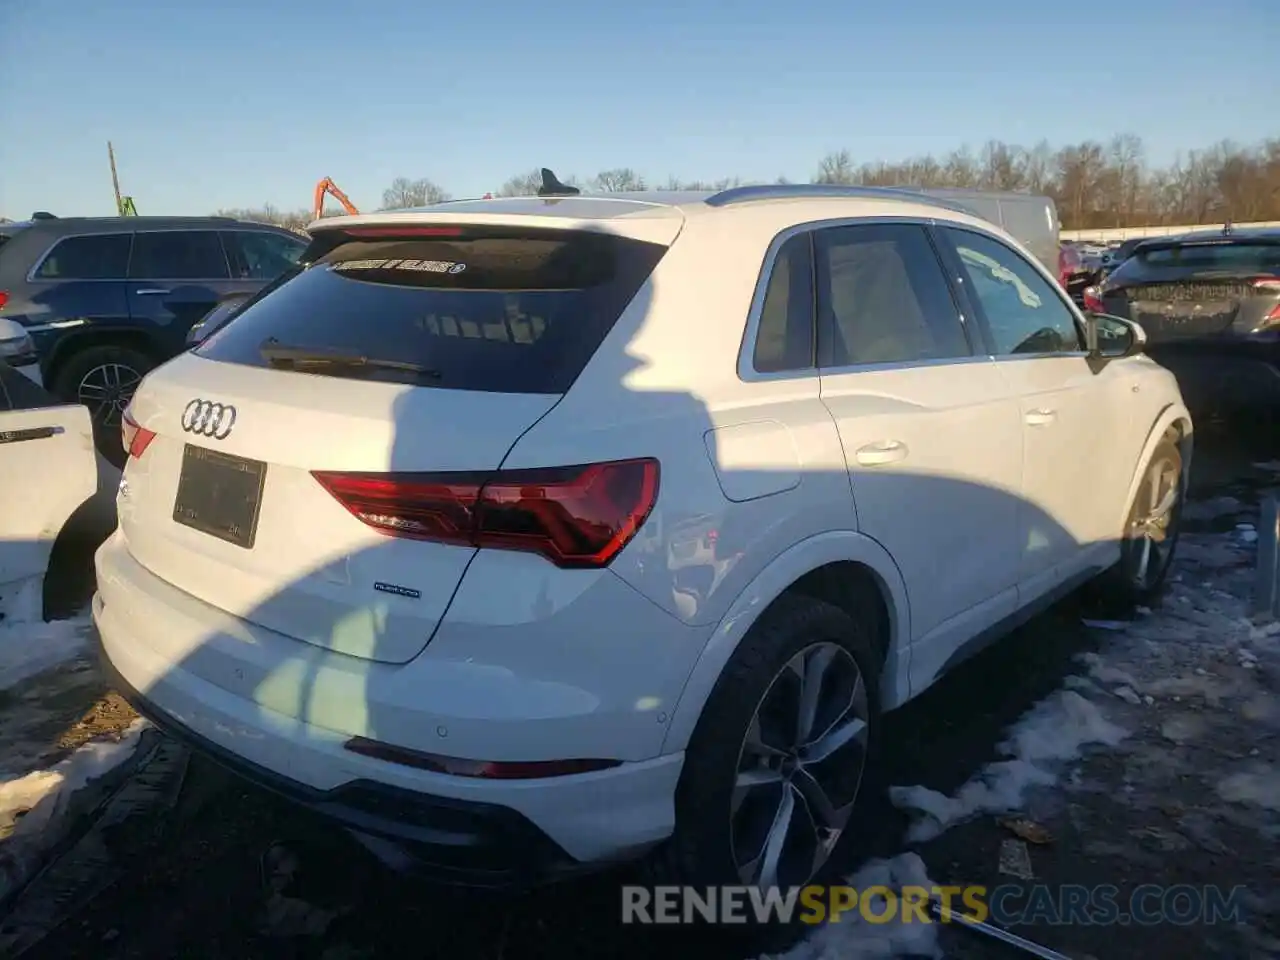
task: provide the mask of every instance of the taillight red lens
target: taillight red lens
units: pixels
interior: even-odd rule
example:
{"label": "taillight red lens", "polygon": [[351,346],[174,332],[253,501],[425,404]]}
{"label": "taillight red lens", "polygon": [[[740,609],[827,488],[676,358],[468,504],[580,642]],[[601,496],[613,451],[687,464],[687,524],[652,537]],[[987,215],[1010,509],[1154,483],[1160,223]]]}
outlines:
{"label": "taillight red lens", "polygon": [[474,547],[535,552],[561,568],[599,568],[607,566],[641,528],[656,502],[659,480],[659,462],[647,458],[568,467],[500,471],[490,474],[464,473],[404,473],[380,474],[315,471],[314,477],[359,520],[387,535]]}
{"label": "taillight red lens", "polygon": [[1089,287],[1082,291],[1082,298],[1085,310],[1094,313],[1104,313],[1106,308],[1104,303],[1100,296],[1099,291],[1097,287]]}
{"label": "taillight red lens", "polygon": [[121,423],[123,448],[131,458],[140,458],[155,437],[155,432],[146,429],[137,424],[127,410],[122,415]]}
{"label": "taillight red lens", "polygon": [[7,303],[9,299],[9,293],[5,291],[0,291],[0,309],[3,309]]}

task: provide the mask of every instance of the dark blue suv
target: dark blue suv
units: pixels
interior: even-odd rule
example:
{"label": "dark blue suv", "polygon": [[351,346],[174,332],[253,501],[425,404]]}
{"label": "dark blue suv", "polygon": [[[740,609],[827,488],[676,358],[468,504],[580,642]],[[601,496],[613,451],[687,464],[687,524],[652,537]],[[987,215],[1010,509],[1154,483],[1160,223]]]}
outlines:
{"label": "dark blue suv", "polygon": [[25,222],[0,224],[0,315],[25,325],[35,342],[46,387],[66,402],[81,402],[91,409],[98,447],[109,460],[120,462],[120,418],[138,382],[148,371],[185,350],[187,331],[221,300],[234,295],[250,295],[293,266],[306,248],[306,238],[281,228],[226,218],[129,217],[125,218],[58,218],[43,214]]}

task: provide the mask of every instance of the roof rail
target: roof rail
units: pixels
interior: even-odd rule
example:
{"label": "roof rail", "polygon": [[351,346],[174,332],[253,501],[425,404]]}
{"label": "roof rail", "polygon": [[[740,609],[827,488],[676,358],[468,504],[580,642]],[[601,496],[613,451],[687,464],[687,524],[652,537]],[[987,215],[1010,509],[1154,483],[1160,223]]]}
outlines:
{"label": "roof rail", "polygon": [[877,187],[830,184],[774,184],[733,187],[716,193],[704,200],[708,205],[718,207],[749,202],[780,199],[852,198],[898,200],[915,202],[963,213],[975,215],[972,209],[962,204],[930,194],[905,188]]}

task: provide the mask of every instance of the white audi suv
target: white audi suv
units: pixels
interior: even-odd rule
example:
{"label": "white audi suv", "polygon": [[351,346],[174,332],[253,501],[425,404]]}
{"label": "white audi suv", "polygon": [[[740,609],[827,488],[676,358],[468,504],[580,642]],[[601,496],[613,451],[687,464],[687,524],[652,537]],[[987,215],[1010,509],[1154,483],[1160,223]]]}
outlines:
{"label": "white audi suv", "polygon": [[493,199],[318,221],[300,268],[276,282],[203,343],[147,375],[127,411],[118,531],[98,551],[94,611],[106,665],[118,688],[159,725],[252,779],[333,817],[372,845],[405,851],[440,875],[471,883],[520,883],[642,856],[665,878],[694,883],[802,884],[845,867],[871,824],[859,819],[859,793],[883,712],[900,706],[992,639],[1087,580],[1124,602],[1149,602],[1159,591],[1174,548],[1193,430],[1173,377],[1142,354],[1142,330],[1123,320],[1081,314],[1047,271],[1003,231],[947,202],[897,190],[765,185],[708,193]]}

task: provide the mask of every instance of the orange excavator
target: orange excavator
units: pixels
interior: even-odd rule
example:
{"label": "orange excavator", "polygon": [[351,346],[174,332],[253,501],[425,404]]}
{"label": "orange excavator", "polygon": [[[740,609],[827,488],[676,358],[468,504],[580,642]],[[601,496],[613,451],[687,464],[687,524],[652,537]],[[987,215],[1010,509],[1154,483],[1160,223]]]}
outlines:
{"label": "orange excavator", "polygon": [[[359,211],[346,195],[331,178],[326,177],[317,182],[314,193],[312,219],[317,220],[322,217],[324,202],[326,194],[330,195],[341,204],[346,215],[358,215]],[[493,199],[494,194],[487,192],[482,199]]]}
{"label": "orange excavator", "polygon": [[325,177],[316,184],[313,203],[313,221],[322,218],[325,197],[327,193],[342,205],[346,214],[351,215],[357,215],[359,211],[346,195],[331,178]]}

